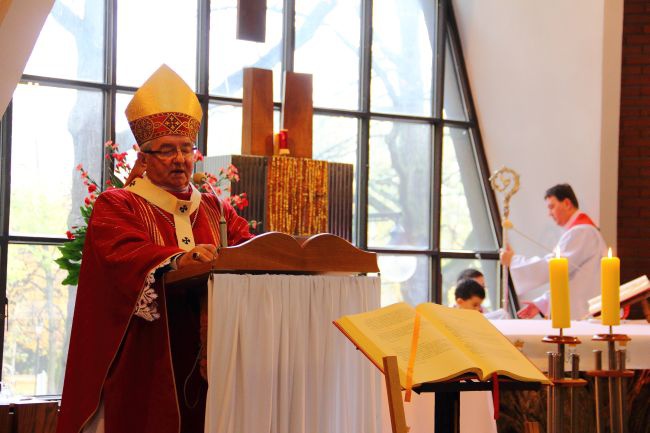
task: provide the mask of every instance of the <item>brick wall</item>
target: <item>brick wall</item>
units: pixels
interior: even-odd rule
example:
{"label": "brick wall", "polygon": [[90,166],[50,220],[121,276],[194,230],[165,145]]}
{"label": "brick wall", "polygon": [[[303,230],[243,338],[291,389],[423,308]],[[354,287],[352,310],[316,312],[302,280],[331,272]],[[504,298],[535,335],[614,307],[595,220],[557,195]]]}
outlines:
{"label": "brick wall", "polygon": [[621,258],[621,280],[624,282],[644,274],[650,276],[650,0],[624,0],[624,13],[621,92],[618,198],[618,213],[617,234],[618,254]]}

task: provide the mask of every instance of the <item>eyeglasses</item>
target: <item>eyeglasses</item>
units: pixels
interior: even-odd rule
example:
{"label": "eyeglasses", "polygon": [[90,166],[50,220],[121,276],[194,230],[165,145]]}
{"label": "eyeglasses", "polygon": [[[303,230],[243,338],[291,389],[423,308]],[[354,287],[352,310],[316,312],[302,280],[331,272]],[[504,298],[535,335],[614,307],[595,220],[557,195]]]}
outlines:
{"label": "eyeglasses", "polygon": [[186,146],[175,147],[173,146],[164,146],[157,150],[142,150],[142,152],[148,154],[152,154],[163,160],[167,160],[175,158],[180,151],[183,158],[186,159],[193,158],[198,147],[188,145]]}

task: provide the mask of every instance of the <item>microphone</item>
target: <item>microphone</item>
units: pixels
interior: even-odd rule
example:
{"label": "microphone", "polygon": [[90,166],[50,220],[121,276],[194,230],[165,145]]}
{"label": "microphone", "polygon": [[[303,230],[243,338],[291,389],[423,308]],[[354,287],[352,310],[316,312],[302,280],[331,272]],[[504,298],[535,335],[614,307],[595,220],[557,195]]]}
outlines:
{"label": "microphone", "polygon": [[206,173],[200,172],[196,172],[198,173],[194,173],[193,178],[193,182],[199,184],[205,183],[208,181],[208,177]]}
{"label": "microphone", "polygon": [[198,172],[193,175],[193,182],[197,184],[207,185],[207,186],[215,197],[219,208],[220,214],[219,226],[220,244],[221,247],[228,247],[227,236],[227,227],[224,215],[224,212],[221,200],[212,185],[210,184],[208,174],[203,172]]}

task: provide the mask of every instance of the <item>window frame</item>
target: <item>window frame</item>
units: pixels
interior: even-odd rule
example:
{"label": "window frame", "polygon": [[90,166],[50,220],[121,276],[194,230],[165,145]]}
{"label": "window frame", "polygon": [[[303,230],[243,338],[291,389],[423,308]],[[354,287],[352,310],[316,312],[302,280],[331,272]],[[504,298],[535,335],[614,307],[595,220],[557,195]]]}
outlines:
{"label": "window frame", "polygon": [[[435,12],[436,31],[433,61],[432,117],[379,113],[370,111],[370,87],[372,60],[372,26],[373,0],[361,0],[359,60],[359,110],[351,110],[314,107],[314,115],[331,115],[355,118],[358,122],[356,169],[356,193],[355,244],[360,248],[380,254],[426,256],[430,264],[429,275],[429,300],[438,303],[444,302],[441,282],[441,259],[468,259],[499,260],[498,249],[481,251],[462,251],[442,250],[440,246],[443,130],[446,126],[467,129],[473,150],[493,233],[500,248],[502,236],[499,211],[494,193],[489,186],[489,171],[466,69],[451,0],[436,0],[434,8]],[[403,121],[429,125],[432,129],[430,170],[430,231],[429,248],[419,249],[368,248],[368,197],[370,124],[372,120]],[[104,82],[92,82],[23,74],[19,83],[31,82],[46,86],[99,90],[103,95],[103,136],[114,141],[116,118],[116,94],[123,92],[135,92],[138,88],[116,85],[116,64],[117,0],[105,0]],[[7,255],[10,244],[45,245],[61,245],[67,240],[63,233],[58,237],[17,236],[9,234],[12,128],[12,104],[10,103],[0,122],[0,154],[2,158],[0,168],[0,302],[3,306],[0,316],[4,320],[7,286]],[[208,109],[210,103],[224,103],[241,105],[242,99],[209,95],[209,54],[210,0],[199,0],[197,15],[197,69],[196,80],[197,96],[205,114],[197,141],[198,150],[207,155]],[[444,77],[447,41],[452,50],[450,58],[455,62],[458,83],[467,113],[467,121],[444,119],[442,115],[444,98]],[[282,52],[282,72],[293,71],[295,36],[294,20],[296,0],[284,0]],[[112,167],[104,159],[101,178],[102,185]],[[4,350],[4,327],[0,332],[0,353]],[[498,299],[502,299],[501,281],[497,281]],[[3,357],[0,355],[0,377],[1,381]],[[274,103],[275,109],[281,109],[281,103]]]}

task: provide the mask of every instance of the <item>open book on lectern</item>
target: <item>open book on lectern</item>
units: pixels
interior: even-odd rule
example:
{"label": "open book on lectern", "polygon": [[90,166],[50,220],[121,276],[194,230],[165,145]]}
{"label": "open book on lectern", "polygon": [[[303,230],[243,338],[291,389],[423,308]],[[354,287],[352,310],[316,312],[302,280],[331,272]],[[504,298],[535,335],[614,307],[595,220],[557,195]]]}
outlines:
{"label": "open book on lectern", "polygon": [[424,382],[441,382],[472,373],[480,380],[489,380],[494,373],[517,380],[549,383],[547,377],[478,311],[451,308],[431,303],[422,303],[415,308],[405,303],[399,303],[368,312],[340,317],[334,323],[368,358],[376,366],[383,371],[383,357],[393,355],[397,356],[401,387],[406,388],[407,367],[411,350],[416,312],[420,314],[420,323],[412,381],[414,387]]}

